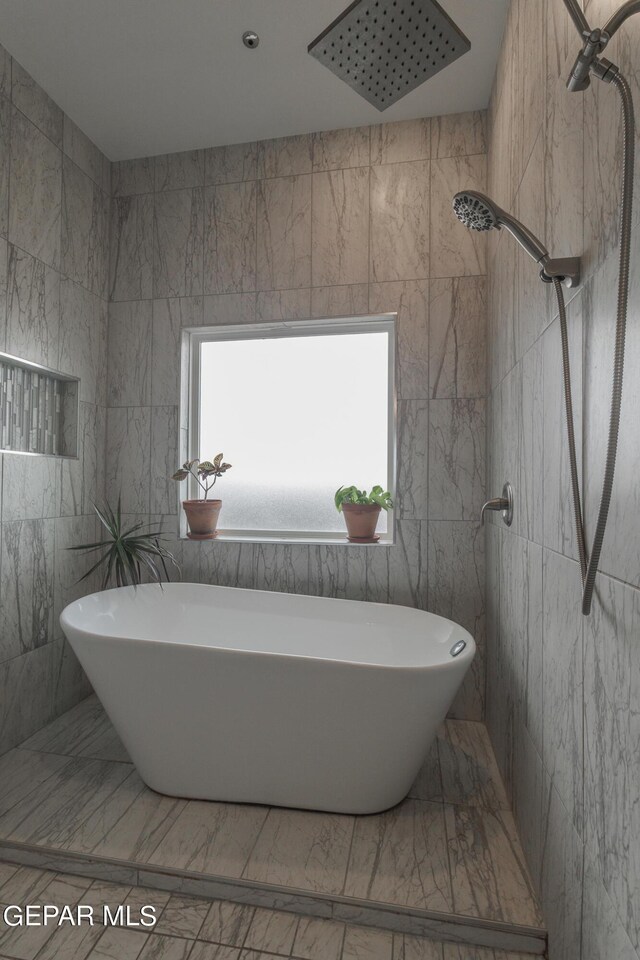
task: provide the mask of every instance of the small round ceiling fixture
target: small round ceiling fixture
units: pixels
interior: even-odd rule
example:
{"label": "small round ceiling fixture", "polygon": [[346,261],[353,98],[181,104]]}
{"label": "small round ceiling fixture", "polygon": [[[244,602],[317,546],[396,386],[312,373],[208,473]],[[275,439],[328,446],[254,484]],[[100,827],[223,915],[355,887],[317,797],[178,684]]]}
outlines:
{"label": "small round ceiling fixture", "polygon": [[260,41],[259,37],[255,31],[248,30],[243,33],[242,39],[245,46],[250,49],[254,49],[258,46]]}

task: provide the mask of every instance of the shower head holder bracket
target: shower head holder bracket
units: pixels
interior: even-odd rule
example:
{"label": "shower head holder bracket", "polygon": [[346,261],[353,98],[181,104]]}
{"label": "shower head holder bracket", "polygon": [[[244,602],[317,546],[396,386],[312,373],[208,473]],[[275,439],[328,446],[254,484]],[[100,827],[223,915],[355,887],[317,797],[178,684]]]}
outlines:
{"label": "shower head holder bracket", "polygon": [[546,283],[552,283],[556,279],[565,284],[566,288],[574,288],[579,285],[581,277],[581,260],[577,257],[571,257],[567,258],[551,258],[541,262],[540,279]]}

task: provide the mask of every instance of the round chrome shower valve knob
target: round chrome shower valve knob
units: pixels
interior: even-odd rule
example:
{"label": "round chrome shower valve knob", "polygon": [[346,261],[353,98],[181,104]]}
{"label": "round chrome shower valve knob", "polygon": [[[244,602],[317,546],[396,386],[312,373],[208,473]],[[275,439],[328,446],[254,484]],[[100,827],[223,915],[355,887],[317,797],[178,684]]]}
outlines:
{"label": "round chrome shower valve knob", "polygon": [[248,30],[243,33],[242,38],[243,42],[246,47],[250,49],[254,49],[258,46],[260,41],[258,35],[254,31]]}

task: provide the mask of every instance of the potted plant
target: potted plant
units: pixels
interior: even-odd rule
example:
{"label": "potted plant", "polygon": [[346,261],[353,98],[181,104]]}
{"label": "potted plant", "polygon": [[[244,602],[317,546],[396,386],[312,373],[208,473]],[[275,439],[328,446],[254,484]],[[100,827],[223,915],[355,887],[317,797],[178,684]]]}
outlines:
{"label": "potted plant", "polygon": [[214,539],[217,535],[217,524],[222,502],[218,499],[209,500],[209,493],[217,481],[227,470],[231,468],[231,464],[223,463],[223,454],[219,453],[213,461],[193,459],[185,462],[181,468],[170,478],[181,483],[190,476],[194,478],[204,494],[204,498],[191,500],[184,500],[182,504],[186,515],[189,527],[188,538],[196,540]]}
{"label": "potted plant", "polygon": [[372,489],[370,494],[354,486],[346,487],[342,486],[335,493],[335,504],[338,511],[344,514],[347,530],[347,538],[350,542],[361,543],[376,543],[380,538],[375,532],[379,516],[382,509],[388,511],[393,505],[390,493],[377,484]]}
{"label": "potted plant", "polygon": [[140,585],[144,575],[152,582],[161,584],[163,580],[169,581],[168,563],[181,570],[172,554],[161,545],[163,538],[161,530],[151,528],[145,531],[143,522],[135,522],[128,526],[123,523],[120,498],[118,502],[115,512],[108,504],[102,509],[94,504],[94,510],[106,534],[106,539],[87,544],[68,547],[69,550],[91,552],[101,551],[102,555],[80,579],[80,583],[104,566],[101,589],[105,590],[114,583],[116,587]]}

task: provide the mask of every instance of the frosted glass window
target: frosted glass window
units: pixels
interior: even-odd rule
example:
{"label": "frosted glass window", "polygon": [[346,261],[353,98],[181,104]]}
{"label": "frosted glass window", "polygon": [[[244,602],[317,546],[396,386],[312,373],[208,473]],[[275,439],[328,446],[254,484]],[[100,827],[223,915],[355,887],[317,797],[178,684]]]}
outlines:
{"label": "frosted glass window", "polygon": [[[344,536],[344,519],[336,510],[332,497],[341,484],[370,488],[378,483],[387,488],[391,482],[390,419],[392,415],[392,330],[388,322],[380,328],[345,326],[345,332],[309,333],[273,331],[268,337],[259,333],[234,339],[199,338],[198,450],[192,455],[210,459],[221,451],[233,468],[216,483],[214,496],[222,498],[221,531]],[[377,531],[385,535],[388,519],[383,511]]]}

